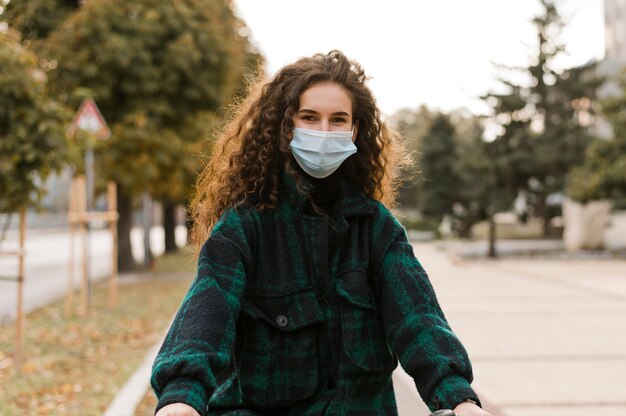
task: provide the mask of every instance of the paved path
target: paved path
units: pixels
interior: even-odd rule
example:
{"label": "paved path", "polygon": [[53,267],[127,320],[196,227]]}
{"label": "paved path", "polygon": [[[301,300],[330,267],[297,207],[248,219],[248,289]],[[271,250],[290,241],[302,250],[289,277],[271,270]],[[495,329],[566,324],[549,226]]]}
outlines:
{"label": "paved path", "polygon": [[626,261],[589,260],[571,261],[536,260],[506,260],[453,263],[431,244],[415,244],[415,251],[430,276],[448,320],[467,348],[473,362],[475,373],[474,387],[496,414],[507,416],[626,416]]}

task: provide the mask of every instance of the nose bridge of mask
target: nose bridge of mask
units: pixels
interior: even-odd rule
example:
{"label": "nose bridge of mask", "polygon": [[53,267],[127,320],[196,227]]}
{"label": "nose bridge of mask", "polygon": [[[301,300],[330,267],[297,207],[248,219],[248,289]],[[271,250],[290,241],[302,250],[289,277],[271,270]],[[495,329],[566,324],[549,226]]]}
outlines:
{"label": "nose bridge of mask", "polygon": [[300,128],[294,128],[294,133],[299,136],[306,138],[334,139],[338,140],[352,138],[354,131],[354,127],[349,131],[328,131],[308,129]]}
{"label": "nose bridge of mask", "polygon": [[352,137],[353,131],[328,132],[298,128],[294,128],[294,135],[290,145],[295,158],[302,168],[310,175],[319,178],[325,177],[329,175],[337,169],[345,159],[356,152],[356,147],[352,141]]}

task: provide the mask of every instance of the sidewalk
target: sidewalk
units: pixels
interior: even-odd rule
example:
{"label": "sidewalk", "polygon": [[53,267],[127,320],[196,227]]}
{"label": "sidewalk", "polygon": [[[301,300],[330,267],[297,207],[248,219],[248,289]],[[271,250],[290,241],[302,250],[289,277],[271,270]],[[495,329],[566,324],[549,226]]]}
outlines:
{"label": "sidewalk", "polygon": [[[414,243],[415,253],[429,274],[443,309],[453,329],[462,340],[472,359],[475,376],[474,386],[487,410],[496,416],[626,416],[626,260],[511,260],[454,262],[433,243]],[[410,377],[400,369],[393,375],[400,416],[425,416],[430,413],[421,402]],[[146,389],[135,393],[142,396]]]}
{"label": "sidewalk", "polygon": [[475,373],[474,387],[492,413],[504,416],[626,416],[626,260],[479,260],[454,264],[431,244],[415,244],[415,252],[429,274],[444,310],[454,330],[464,343],[472,359]]}

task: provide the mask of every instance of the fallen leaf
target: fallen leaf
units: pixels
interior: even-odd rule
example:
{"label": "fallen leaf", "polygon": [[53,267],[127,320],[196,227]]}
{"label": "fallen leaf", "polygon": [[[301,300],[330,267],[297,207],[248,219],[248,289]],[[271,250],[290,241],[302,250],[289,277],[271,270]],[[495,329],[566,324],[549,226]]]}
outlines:
{"label": "fallen leaf", "polygon": [[22,366],[21,371],[25,374],[29,374],[33,373],[36,369],[36,366],[34,362],[32,361],[28,361]]}
{"label": "fallen leaf", "polygon": [[2,360],[0,360],[0,370],[3,370],[13,365],[13,360],[10,358],[6,358]]}

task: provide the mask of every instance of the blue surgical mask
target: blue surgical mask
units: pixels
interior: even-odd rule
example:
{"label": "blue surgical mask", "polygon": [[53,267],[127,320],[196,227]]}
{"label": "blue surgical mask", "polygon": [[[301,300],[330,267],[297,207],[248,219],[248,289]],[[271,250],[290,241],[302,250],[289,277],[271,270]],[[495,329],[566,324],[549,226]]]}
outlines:
{"label": "blue surgical mask", "polygon": [[353,131],[321,131],[298,128],[294,128],[293,135],[290,145],[294,157],[302,169],[309,175],[315,178],[324,178],[332,174],[346,159],[358,150],[352,141]]}

